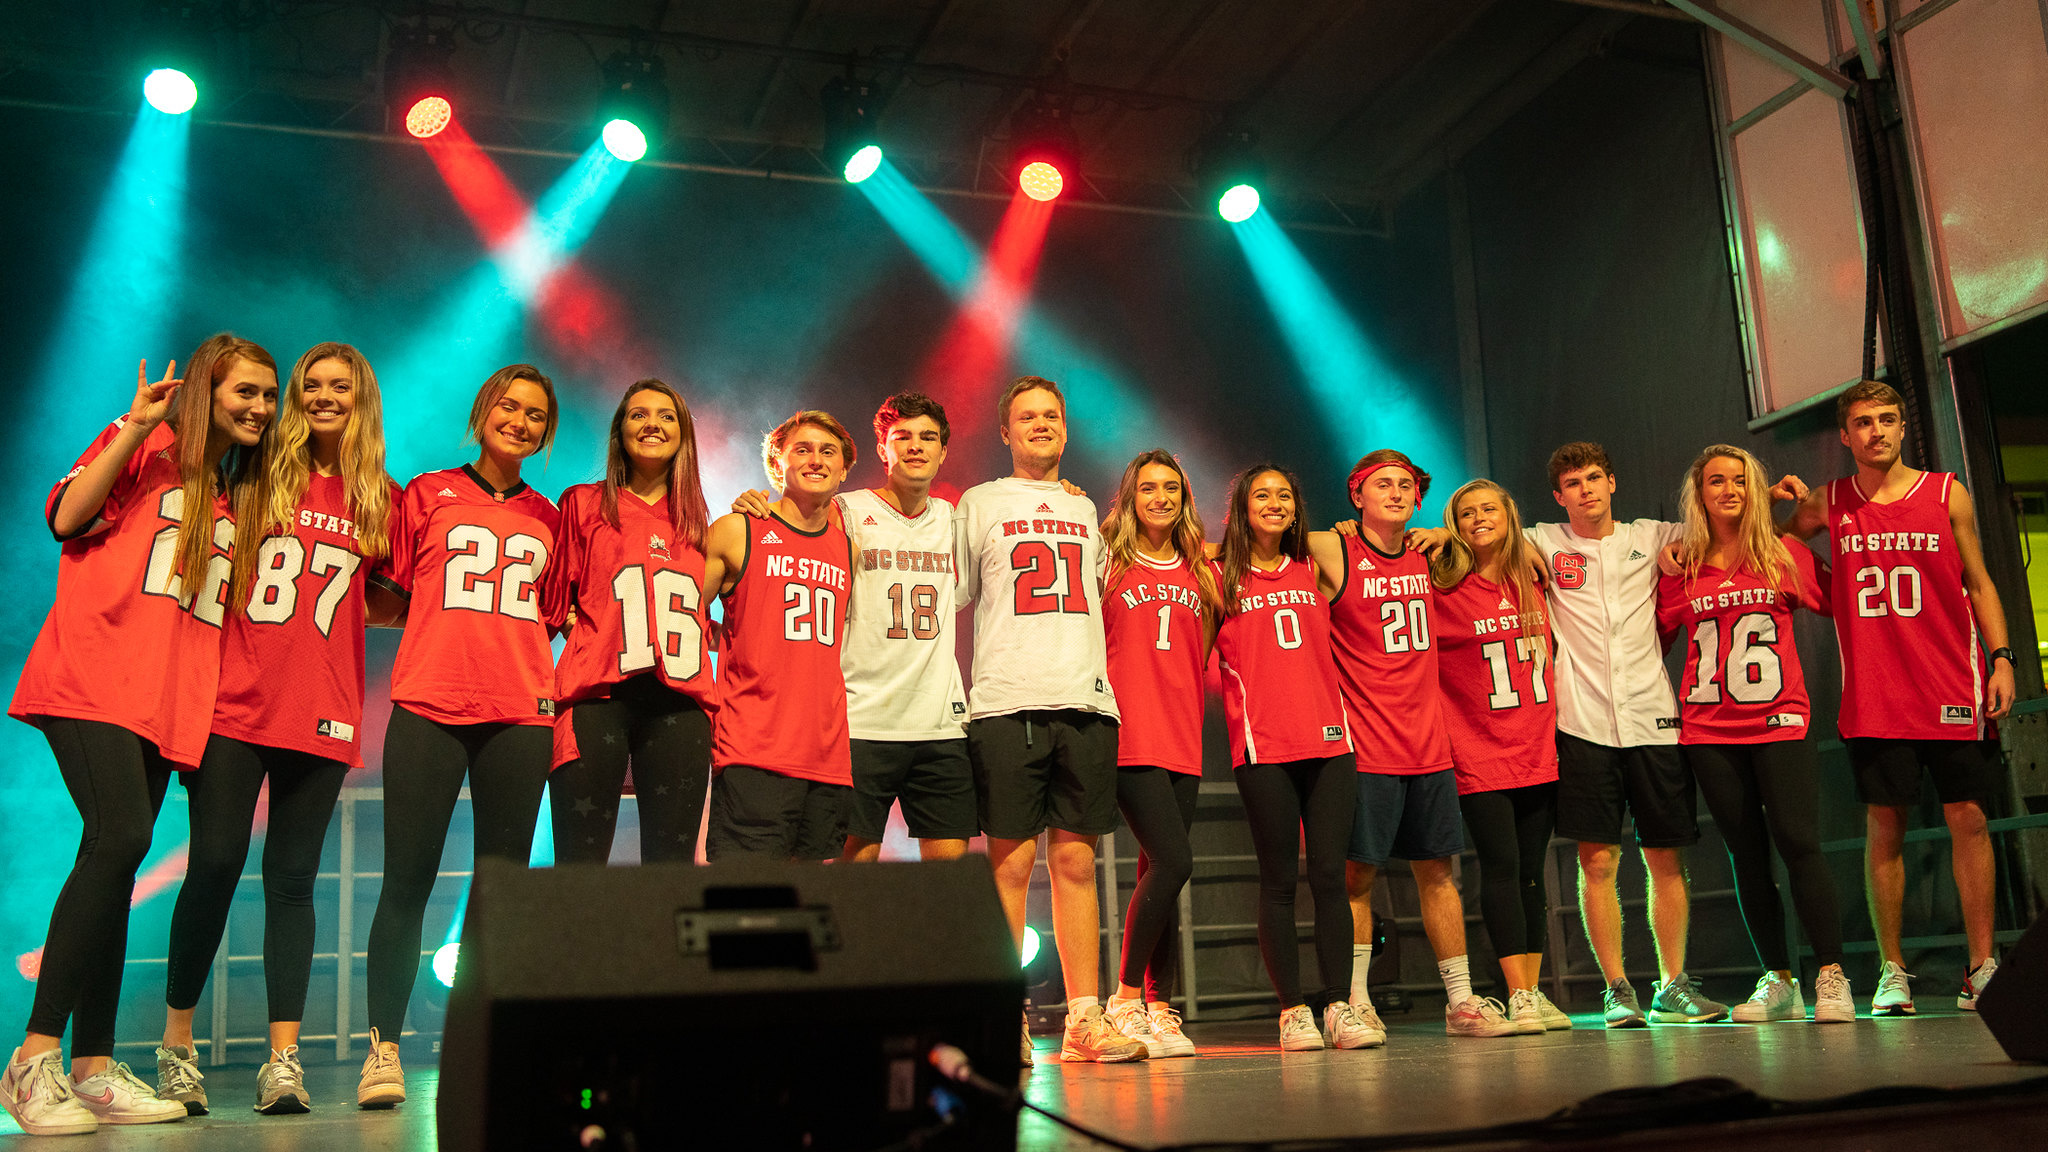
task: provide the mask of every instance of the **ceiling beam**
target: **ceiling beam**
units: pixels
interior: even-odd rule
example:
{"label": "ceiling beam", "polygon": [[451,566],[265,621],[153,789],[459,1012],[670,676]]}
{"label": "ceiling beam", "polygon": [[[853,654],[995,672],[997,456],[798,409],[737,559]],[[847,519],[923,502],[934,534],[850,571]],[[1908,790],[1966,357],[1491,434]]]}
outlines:
{"label": "ceiling beam", "polygon": [[1683,11],[1737,43],[1838,100],[1846,99],[1856,86],[1853,81],[1826,65],[1813,61],[1761,30],[1723,9],[1712,0],[1669,0],[1672,6]]}

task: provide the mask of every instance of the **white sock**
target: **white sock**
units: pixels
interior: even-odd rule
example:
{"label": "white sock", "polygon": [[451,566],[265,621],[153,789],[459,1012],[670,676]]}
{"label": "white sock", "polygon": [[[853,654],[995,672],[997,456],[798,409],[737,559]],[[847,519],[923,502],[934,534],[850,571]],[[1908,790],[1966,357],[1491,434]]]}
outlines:
{"label": "white sock", "polygon": [[1448,1004],[1453,1008],[1472,995],[1467,956],[1460,955],[1439,961],[1437,967],[1446,988]]}
{"label": "white sock", "polygon": [[1090,1009],[1096,1009],[1099,1005],[1099,998],[1092,996],[1070,998],[1067,1002],[1067,1013],[1070,1018],[1078,1018],[1088,1013]]}
{"label": "white sock", "polygon": [[1368,943],[1352,945],[1352,968],[1350,992],[1350,1004],[1361,1005],[1371,1003],[1368,988],[1368,973],[1373,947]]}
{"label": "white sock", "polygon": [[1113,995],[1104,1002],[1104,1013],[1111,1013],[1126,1005],[1141,1003],[1141,998],[1125,998],[1117,995]]}

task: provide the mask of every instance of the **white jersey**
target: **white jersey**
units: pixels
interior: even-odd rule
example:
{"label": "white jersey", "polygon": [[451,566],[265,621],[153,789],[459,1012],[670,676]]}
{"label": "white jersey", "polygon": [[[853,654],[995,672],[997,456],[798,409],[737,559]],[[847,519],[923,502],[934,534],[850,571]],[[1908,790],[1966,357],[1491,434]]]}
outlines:
{"label": "white jersey", "polygon": [[850,614],[841,660],[848,700],[850,738],[861,740],[915,741],[963,738],[967,706],[955,650],[956,571],[953,554],[953,504],[933,496],[919,517],[907,517],[874,490],[855,490],[835,497],[855,555]]}
{"label": "white jersey", "polygon": [[1559,729],[1576,737],[1612,748],[1676,743],[1679,729],[1678,710],[1656,631],[1657,556],[1681,536],[1681,525],[1648,519],[1614,523],[1614,532],[1602,540],[1576,536],[1568,524],[1544,523],[1524,530],[1547,564],[1546,597],[1557,642],[1554,670]]}
{"label": "white jersey", "polygon": [[976,601],[970,715],[975,718],[1032,710],[1081,709],[1117,717],[1117,706],[1108,681],[1100,593],[1106,563],[1094,503],[1085,497],[1068,494],[1058,481],[1032,481],[1011,477],[980,484],[964,493],[955,515],[955,559],[961,582],[961,604]]}

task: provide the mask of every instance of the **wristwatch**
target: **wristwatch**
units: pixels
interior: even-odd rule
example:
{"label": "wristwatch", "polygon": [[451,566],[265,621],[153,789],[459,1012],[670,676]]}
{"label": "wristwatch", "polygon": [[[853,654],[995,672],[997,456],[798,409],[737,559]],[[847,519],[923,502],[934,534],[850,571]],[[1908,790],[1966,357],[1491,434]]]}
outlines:
{"label": "wristwatch", "polygon": [[1994,662],[2001,658],[2005,659],[2008,663],[2017,666],[2013,651],[2010,647],[2000,647],[1989,652],[1988,662]]}

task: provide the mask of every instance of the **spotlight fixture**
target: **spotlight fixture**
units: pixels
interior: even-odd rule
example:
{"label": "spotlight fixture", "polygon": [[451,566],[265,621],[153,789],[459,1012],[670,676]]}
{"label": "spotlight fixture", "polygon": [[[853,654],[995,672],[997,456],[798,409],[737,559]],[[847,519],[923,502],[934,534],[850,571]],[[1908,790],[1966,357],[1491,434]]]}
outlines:
{"label": "spotlight fixture", "polygon": [[187,112],[195,105],[197,98],[196,84],[187,73],[177,68],[163,67],[152,71],[144,78],[143,93],[148,103],[158,111],[170,115],[180,115]]}
{"label": "spotlight fixture", "polygon": [[446,128],[454,116],[455,92],[450,61],[455,48],[453,27],[433,28],[421,24],[394,28],[385,60],[384,85],[389,116],[401,124],[410,135],[423,139],[432,137]]}
{"label": "spotlight fixture", "polygon": [[1225,124],[1211,131],[1197,145],[1190,159],[1190,169],[1208,196],[1213,197],[1220,216],[1229,223],[1242,223],[1258,212],[1261,199],[1258,185],[1264,180],[1265,170],[1257,150],[1257,135],[1249,129]]}
{"label": "spotlight fixture", "polygon": [[884,155],[875,132],[872,86],[866,82],[847,77],[834,79],[825,86],[820,96],[825,118],[825,146],[823,156],[830,169],[840,172],[848,183],[859,183],[876,172]]}
{"label": "spotlight fixture", "polygon": [[199,83],[213,54],[213,10],[193,0],[146,4],[141,39],[146,46],[138,62],[144,75],[143,95],[151,107],[164,114],[179,115],[190,111],[197,101]]}
{"label": "spotlight fixture", "polygon": [[665,81],[665,64],[655,52],[636,49],[613,54],[602,66],[605,91],[598,108],[605,146],[616,158],[628,162],[636,161],[666,135],[671,97]]}
{"label": "spotlight fixture", "polygon": [[1012,122],[1013,153],[1012,166],[1019,188],[1030,198],[1041,201],[1052,201],[1061,194],[1067,181],[1078,176],[1078,139],[1071,123],[1071,106],[1066,100],[1047,94],[1042,94],[1017,112]]}

